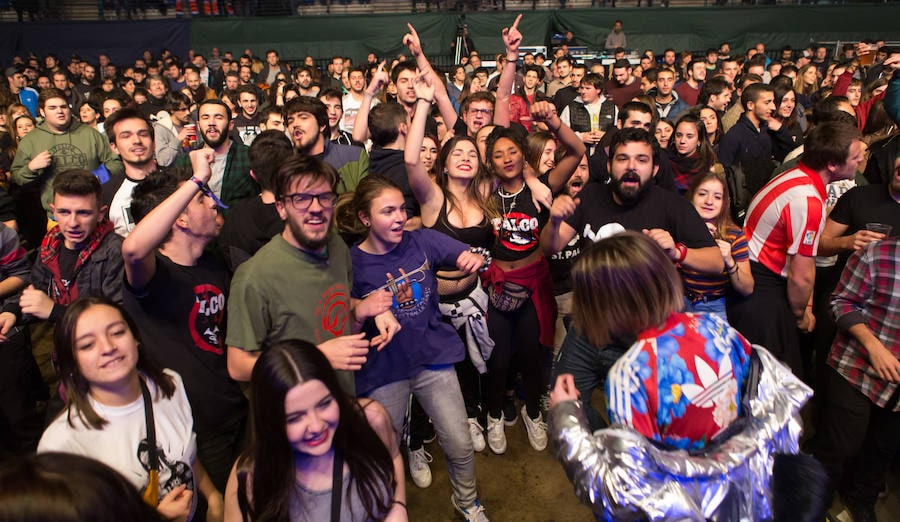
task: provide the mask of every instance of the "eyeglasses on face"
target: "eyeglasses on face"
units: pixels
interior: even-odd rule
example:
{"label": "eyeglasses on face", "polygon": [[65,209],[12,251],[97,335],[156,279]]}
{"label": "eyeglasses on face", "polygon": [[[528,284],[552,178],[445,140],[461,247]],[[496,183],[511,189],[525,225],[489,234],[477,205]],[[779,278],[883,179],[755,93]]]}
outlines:
{"label": "eyeglasses on face", "polygon": [[337,194],[333,192],[324,192],[318,194],[300,193],[296,193],[284,195],[282,199],[286,201],[290,201],[292,206],[297,210],[305,210],[310,207],[314,198],[324,208],[333,208],[338,198]]}

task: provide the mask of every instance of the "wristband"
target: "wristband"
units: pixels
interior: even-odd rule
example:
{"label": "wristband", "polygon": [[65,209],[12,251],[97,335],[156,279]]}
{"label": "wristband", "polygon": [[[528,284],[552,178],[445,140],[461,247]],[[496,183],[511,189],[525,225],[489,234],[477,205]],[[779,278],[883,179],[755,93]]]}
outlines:
{"label": "wristband", "polygon": [[726,266],[726,272],[728,275],[732,275],[738,272],[738,267],[736,263],[735,263],[730,267]]}
{"label": "wristband", "polygon": [[423,97],[417,97],[416,101],[424,101],[428,103],[429,105],[433,103],[433,100],[429,100]]}
{"label": "wristband", "polygon": [[206,196],[213,200],[214,202],[219,208],[228,210],[226,209],[230,208],[220,200],[211,189],[206,182],[201,180],[195,176],[193,176],[189,179],[196,184],[200,190]]}
{"label": "wristband", "polygon": [[675,259],[675,264],[680,265],[686,259],[688,251],[687,247],[681,243],[676,243],[675,248],[678,254],[676,261]]}
{"label": "wristband", "polygon": [[509,52],[506,56],[508,62],[513,62],[513,63],[517,62],[518,58],[518,54],[510,55]]}
{"label": "wristband", "polygon": [[393,499],[391,502],[391,504],[396,504],[401,506],[406,510],[408,510],[407,504],[404,502],[399,500]]}

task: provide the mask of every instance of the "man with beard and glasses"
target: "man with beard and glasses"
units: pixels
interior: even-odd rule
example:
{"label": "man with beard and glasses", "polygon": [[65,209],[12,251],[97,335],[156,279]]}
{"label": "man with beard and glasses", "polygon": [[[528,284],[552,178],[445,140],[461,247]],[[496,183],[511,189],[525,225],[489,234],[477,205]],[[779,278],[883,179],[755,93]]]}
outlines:
{"label": "man with beard and glasses", "polygon": [[[624,230],[641,231],[656,241],[675,263],[705,273],[721,273],[724,267],[720,251],[704,223],[689,202],[673,193],[655,185],[652,179],[657,175],[659,155],[654,137],[643,128],[624,128],[617,132],[610,144],[609,184],[588,183],[575,198],[565,195],[558,196],[553,202],[550,220],[542,231],[541,244],[546,255],[552,255],[564,249],[578,233],[582,237],[582,251],[585,241],[596,241]],[[593,430],[605,426],[597,412],[589,406],[591,394],[597,387],[602,385],[609,368],[635,339],[618,339],[606,347],[591,346],[580,333],[570,328],[562,345],[554,370],[554,374],[572,373]]]}
{"label": "man with beard and glasses", "polygon": [[[216,99],[202,101],[198,109],[197,129],[204,144],[202,148],[212,151],[215,158],[211,165],[212,175],[209,181],[209,186],[217,197],[226,205],[245,198],[257,196],[260,187],[250,174],[248,147],[229,138],[232,122],[230,109],[221,101]],[[191,161],[189,156],[183,155],[176,160],[176,165],[180,167],[190,167]]]}
{"label": "man with beard and glasses", "polygon": [[370,343],[360,331],[365,320],[373,317],[381,335],[370,342],[376,345],[386,344],[400,327],[390,311],[391,295],[379,291],[362,300],[350,299],[351,275],[349,249],[332,226],[337,194],[338,172],[319,158],[296,155],[279,168],[274,180],[275,207],[284,224],[284,229],[247,261],[239,266],[232,281],[227,338],[229,374],[236,380],[249,381],[253,367],[262,350],[282,339],[304,339],[316,344],[337,371],[342,387],[351,393],[355,390],[353,372],[365,363]]}

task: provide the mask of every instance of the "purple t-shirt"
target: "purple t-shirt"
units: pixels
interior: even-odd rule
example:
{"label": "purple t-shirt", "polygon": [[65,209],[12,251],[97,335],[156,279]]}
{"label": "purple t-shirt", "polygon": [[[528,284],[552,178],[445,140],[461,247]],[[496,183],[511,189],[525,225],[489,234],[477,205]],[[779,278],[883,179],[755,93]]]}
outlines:
{"label": "purple t-shirt", "polygon": [[[441,233],[426,229],[405,232],[399,245],[387,254],[376,255],[363,252],[357,243],[351,250],[353,273],[352,297],[361,299],[375,290],[389,289],[394,297],[392,312],[402,327],[389,344],[379,351],[370,348],[365,365],[356,374],[356,390],[359,395],[364,395],[381,386],[400,380],[410,378],[428,367],[453,364],[464,358],[464,345],[450,324],[443,322],[439,308],[439,298],[434,274],[437,269],[456,268],[456,259],[469,246]],[[369,337],[379,334],[370,319],[364,327]]]}

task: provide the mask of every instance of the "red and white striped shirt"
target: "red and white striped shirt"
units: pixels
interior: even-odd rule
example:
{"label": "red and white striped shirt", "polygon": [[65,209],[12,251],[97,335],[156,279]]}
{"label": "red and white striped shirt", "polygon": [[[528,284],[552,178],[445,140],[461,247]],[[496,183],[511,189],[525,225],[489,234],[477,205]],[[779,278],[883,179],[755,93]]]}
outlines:
{"label": "red and white striped shirt", "polygon": [[748,210],[744,230],[747,237],[751,261],[756,261],[775,273],[787,277],[787,257],[796,254],[811,257],[816,255],[820,235],[824,227],[826,188],[819,174],[801,163],[798,167],[781,174],[765,185],[753,199]]}

